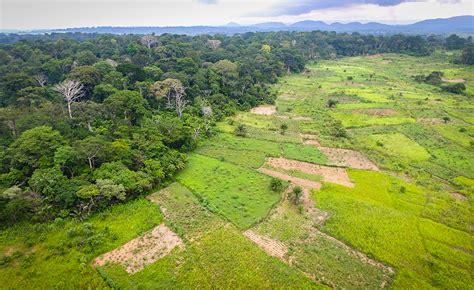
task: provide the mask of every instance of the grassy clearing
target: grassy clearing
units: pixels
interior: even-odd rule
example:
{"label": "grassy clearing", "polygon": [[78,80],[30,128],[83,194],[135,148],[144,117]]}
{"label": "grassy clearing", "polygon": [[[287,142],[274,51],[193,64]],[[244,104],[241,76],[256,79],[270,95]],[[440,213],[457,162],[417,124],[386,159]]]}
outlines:
{"label": "grassy clearing", "polygon": [[[472,258],[469,253],[473,251],[472,242],[472,237],[466,232],[454,229],[423,217],[427,195],[424,190],[412,185],[380,173],[360,171],[350,171],[351,179],[355,180],[356,188],[348,189],[341,186],[326,184],[321,191],[313,195],[319,207],[332,213],[332,217],[328,221],[323,229],[382,261],[394,266],[397,272],[394,288],[424,288],[428,287],[451,288],[469,288],[473,282],[470,273]],[[471,219],[469,212],[467,219]]]}
{"label": "grassy clearing", "polygon": [[404,135],[400,133],[394,133],[390,134],[377,134],[371,135],[367,138],[371,148],[381,152],[389,156],[394,157],[416,161],[421,161],[426,160],[430,158],[430,154],[421,146],[414,141],[408,138]]}
{"label": "grassy clearing", "polygon": [[283,156],[286,158],[313,163],[320,164],[327,164],[328,160],[326,156],[316,147],[307,145],[299,144],[284,143],[282,146]]}
{"label": "grassy clearing", "polygon": [[152,194],[147,197],[150,200],[158,204],[162,210],[165,216],[165,223],[179,235],[186,240],[192,239],[214,230],[218,227],[223,225],[222,220],[201,205],[197,197],[185,187],[179,183],[175,182],[158,192]]}
{"label": "grassy clearing", "polygon": [[0,249],[2,265],[0,267],[0,284],[2,288],[44,289],[61,288],[105,288],[106,284],[92,267],[90,263],[96,256],[109,251],[142,234],[162,222],[162,217],[156,205],[141,198],[121,205],[117,205],[82,222],[69,219],[48,224],[33,225],[29,224],[21,225],[2,231],[0,238]]}
{"label": "grassy clearing", "polygon": [[195,152],[199,154],[211,157],[217,159],[221,161],[227,162],[246,167],[254,168],[258,168],[264,164],[266,156],[265,152],[250,150],[241,150],[231,149],[227,147],[221,146],[218,144],[209,144],[198,148]]}
{"label": "grassy clearing", "polygon": [[245,289],[296,288],[300,289],[325,288],[314,283],[300,272],[286,265],[276,258],[269,256],[231,227],[224,227],[208,234],[189,245],[184,252],[175,251],[170,255],[148,266],[142,271],[130,276],[121,268],[117,266],[102,267],[100,271],[104,278],[111,286],[128,289],[154,289],[158,288],[173,289],[215,288],[220,289]]}
{"label": "grassy clearing", "polygon": [[333,113],[333,117],[341,121],[344,127],[349,128],[368,126],[379,125],[392,125],[408,123],[414,123],[415,119],[408,117],[399,116],[387,117],[381,117],[371,116],[366,114],[354,113],[338,112]]}
{"label": "grassy clearing", "polygon": [[450,125],[436,125],[432,127],[434,127],[436,131],[446,138],[467,148],[474,148],[474,143],[470,143],[474,141],[474,126]]}
{"label": "grassy clearing", "polygon": [[190,157],[187,168],[180,173],[177,178],[181,183],[190,189],[202,199],[202,203],[206,205],[212,211],[220,214],[240,228],[246,228],[257,222],[267,215],[270,208],[280,199],[280,194],[270,191],[270,178],[253,170],[200,155],[195,154]]}

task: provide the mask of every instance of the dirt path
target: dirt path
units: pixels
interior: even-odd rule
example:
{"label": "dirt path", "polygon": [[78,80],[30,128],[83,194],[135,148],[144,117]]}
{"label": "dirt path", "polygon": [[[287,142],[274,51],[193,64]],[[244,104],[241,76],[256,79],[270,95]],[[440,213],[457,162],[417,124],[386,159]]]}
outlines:
{"label": "dirt path", "polygon": [[289,181],[294,184],[303,187],[313,189],[320,189],[321,187],[321,183],[314,181],[304,179],[295,177],[276,171],[266,168],[260,167],[262,168],[256,169],[260,172],[286,181]]}
{"label": "dirt path", "polygon": [[354,184],[350,180],[345,169],[343,168],[332,167],[319,165],[314,164],[300,161],[292,160],[281,157],[279,158],[268,158],[267,163],[273,167],[277,168],[281,168],[287,170],[297,170],[305,173],[322,176],[325,181],[338,184],[349,187],[354,187]]}
{"label": "dirt path", "polygon": [[110,252],[104,254],[96,258],[93,263],[95,265],[102,266],[108,263],[120,263],[130,275],[141,270],[146,266],[167,255],[176,247],[184,247],[182,240],[164,224],[161,224],[142,236],[129,241],[129,242]]}

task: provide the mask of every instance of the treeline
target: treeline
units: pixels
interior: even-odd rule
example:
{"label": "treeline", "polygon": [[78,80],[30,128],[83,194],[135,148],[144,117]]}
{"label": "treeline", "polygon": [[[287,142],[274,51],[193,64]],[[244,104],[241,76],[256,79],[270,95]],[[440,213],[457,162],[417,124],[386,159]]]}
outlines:
{"label": "treeline", "polygon": [[24,36],[14,41],[5,41],[9,36],[2,35],[2,41],[7,43],[0,46],[0,224],[7,225],[23,220],[43,221],[72,215],[82,217],[109,204],[129,199],[146,192],[170,178],[186,165],[186,153],[194,149],[198,141],[213,134],[213,123],[238,110],[244,110],[262,103],[271,103],[275,97],[268,91],[268,85],[277,81],[280,75],[303,71],[306,61],[372,53],[395,52],[422,55],[430,54],[431,46],[427,39],[415,36],[380,37],[319,32],[250,33],[232,36],[196,36],[164,35],[160,36],[67,34]]}

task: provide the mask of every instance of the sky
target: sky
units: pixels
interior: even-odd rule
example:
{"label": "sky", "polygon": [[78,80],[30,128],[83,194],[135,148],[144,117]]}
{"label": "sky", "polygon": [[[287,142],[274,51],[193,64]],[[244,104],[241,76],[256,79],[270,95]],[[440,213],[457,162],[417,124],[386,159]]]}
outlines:
{"label": "sky", "polygon": [[474,0],[314,0],[170,0],[13,0],[0,0],[0,29],[20,29],[24,30],[100,26],[179,26],[202,25],[224,25],[230,22],[235,22],[244,25],[265,22],[277,22],[292,23],[303,20],[321,20],[329,23],[359,21],[364,23],[373,21],[392,24],[405,24],[427,19],[448,17],[474,14]]}

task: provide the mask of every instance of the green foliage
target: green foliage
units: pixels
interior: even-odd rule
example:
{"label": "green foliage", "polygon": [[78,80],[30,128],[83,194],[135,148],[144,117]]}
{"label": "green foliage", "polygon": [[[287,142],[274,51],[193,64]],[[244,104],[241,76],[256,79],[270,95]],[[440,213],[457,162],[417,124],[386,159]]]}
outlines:
{"label": "green foliage", "polygon": [[59,132],[54,130],[50,127],[46,126],[41,126],[26,131],[16,140],[11,144],[8,150],[11,159],[11,163],[13,167],[21,169],[27,174],[29,174],[35,169],[48,167],[53,165],[53,161],[55,150],[64,143],[64,139]]}
{"label": "green foliage", "polygon": [[288,194],[288,200],[295,204],[295,205],[300,203],[300,200],[303,194],[303,190],[301,187],[297,186],[295,186]]}
{"label": "green foliage", "polygon": [[247,228],[262,219],[267,214],[270,209],[280,198],[279,194],[275,193],[270,190],[270,184],[271,178],[247,168],[220,161],[215,159],[195,154],[190,157],[187,168],[177,175],[177,180],[200,197],[203,203],[208,209],[221,215],[233,223],[240,228]]}
{"label": "green foliage", "polygon": [[247,133],[247,131],[246,127],[242,124],[241,124],[237,126],[234,132],[235,135],[241,137],[246,137]]}

